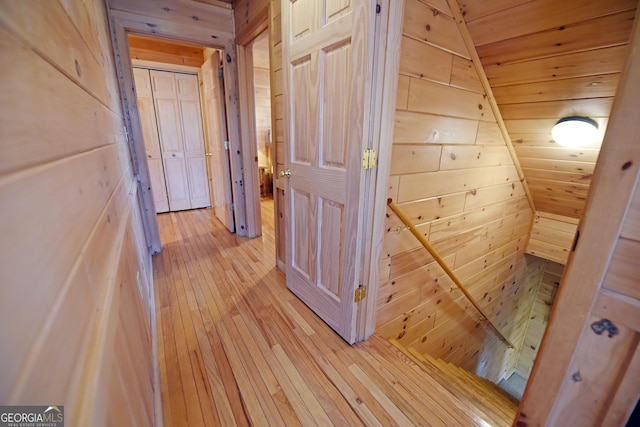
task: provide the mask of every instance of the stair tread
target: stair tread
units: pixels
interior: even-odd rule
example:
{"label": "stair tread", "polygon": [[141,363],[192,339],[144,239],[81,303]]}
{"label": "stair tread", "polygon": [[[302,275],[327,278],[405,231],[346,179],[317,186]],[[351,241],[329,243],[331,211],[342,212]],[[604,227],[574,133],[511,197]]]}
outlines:
{"label": "stair tread", "polygon": [[498,392],[487,385],[482,387],[476,382],[470,387],[471,381],[463,377],[462,373],[456,372],[459,368],[455,366],[450,366],[445,362],[430,356],[426,357],[413,349],[407,349],[395,340],[389,340],[392,345],[414,363],[417,369],[422,371],[441,385],[469,408],[477,413],[481,414],[495,425],[511,426],[517,411],[517,404],[512,401],[505,401],[502,390]]}
{"label": "stair tread", "polygon": [[[446,380],[450,381],[463,391],[469,397],[480,401],[483,405],[491,410],[504,415],[509,416],[517,410],[517,404],[513,401],[505,398],[505,393],[501,390],[496,390],[489,386],[490,382],[482,382],[480,377],[454,365],[449,364],[439,359],[432,358],[428,355],[425,359],[430,358],[437,361],[438,364],[445,367],[448,378]],[[416,352],[412,349],[408,349],[410,350],[424,357],[425,355]]]}
{"label": "stair tread", "polygon": [[465,369],[450,363],[446,362],[439,358],[435,358],[428,354],[422,353],[420,354],[424,357],[430,359],[438,365],[444,367],[445,372],[450,372],[455,375],[468,379],[471,383],[483,388],[489,388],[495,392],[495,396],[505,401],[505,403],[517,406],[519,401],[502,389],[494,383],[471,372]]}

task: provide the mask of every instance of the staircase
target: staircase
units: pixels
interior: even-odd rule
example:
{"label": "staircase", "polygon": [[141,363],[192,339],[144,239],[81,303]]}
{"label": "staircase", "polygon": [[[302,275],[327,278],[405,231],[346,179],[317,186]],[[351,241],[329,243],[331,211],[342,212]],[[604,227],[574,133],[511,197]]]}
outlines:
{"label": "staircase", "polygon": [[492,426],[500,426],[511,427],[518,408],[518,401],[495,384],[463,369],[439,359],[434,358],[427,354],[422,354],[412,348],[406,348],[391,338],[390,343],[441,385],[463,405],[476,414]]}

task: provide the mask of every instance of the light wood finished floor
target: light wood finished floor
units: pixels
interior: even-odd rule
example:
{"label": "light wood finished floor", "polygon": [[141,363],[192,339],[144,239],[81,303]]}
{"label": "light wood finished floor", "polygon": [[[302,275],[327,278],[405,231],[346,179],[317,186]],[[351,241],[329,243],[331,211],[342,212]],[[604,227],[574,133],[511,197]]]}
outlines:
{"label": "light wood finished floor", "polygon": [[263,237],[251,240],[230,234],[214,217],[211,208],[158,215],[164,251],[154,259],[162,402],[164,426],[272,426],[283,425],[392,426],[396,425],[485,426],[496,424],[482,418],[383,339],[375,337],[364,343],[350,347],[285,288],[285,277],[275,268],[272,202],[263,202]]}

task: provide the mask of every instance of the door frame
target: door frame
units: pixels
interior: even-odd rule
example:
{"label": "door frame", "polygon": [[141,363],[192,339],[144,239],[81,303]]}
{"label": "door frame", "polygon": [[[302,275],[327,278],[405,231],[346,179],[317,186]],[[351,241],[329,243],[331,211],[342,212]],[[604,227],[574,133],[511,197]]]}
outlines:
{"label": "door frame", "polygon": [[378,159],[377,166],[373,169],[365,199],[366,211],[366,227],[364,233],[364,251],[361,280],[367,287],[367,296],[356,307],[356,342],[365,341],[375,332],[377,316],[377,297],[380,284],[380,261],[382,253],[387,211],[388,185],[390,173],[397,93],[400,64],[400,51],[404,18],[405,0],[375,0],[380,7],[380,29],[377,33],[379,49],[376,60],[376,70],[372,94],[372,116],[370,120],[371,129],[370,134],[371,141],[369,147],[376,150]]}
{"label": "door frame", "polygon": [[[163,8],[143,2],[127,3],[129,2],[114,0],[108,5],[113,49],[125,119],[125,123],[134,171],[140,186],[143,216],[148,247],[153,255],[161,252],[162,246],[150,182],[149,169],[146,159],[144,142],[137,104],[128,37],[130,33],[156,38],[189,43],[222,50],[225,60],[223,65],[228,134],[230,147],[232,190],[234,197],[234,214],[237,235],[243,236],[247,234],[245,207],[243,166],[244,152],[240,135],[239,124],[240,118],[238,100],[237,59],[232,27],[233,13],[231,7],[219,7],[195,3],[187,6],[174,0],[165,1],[174,7]],[[187,14],[191,22],[184,22]],[[168,12],[174,15],[164,17]],[[212,27],[212,22],[219,24]]]}
{"label": "door frame", "polygon": [[242,140],[251,142],[247,146],[243,157],[246,165],[245,198],[248,237],[253,238],[262,235],[261,211],[259,190],[258,157],[256,142],[257,134],[256,135],[255,91],[253,75],[253,49],[252,44],[257,35],[244,44],[237,44],[238,79],[239,83],[238,88],[240,103],[240,114],[241,120],[240,129]]}

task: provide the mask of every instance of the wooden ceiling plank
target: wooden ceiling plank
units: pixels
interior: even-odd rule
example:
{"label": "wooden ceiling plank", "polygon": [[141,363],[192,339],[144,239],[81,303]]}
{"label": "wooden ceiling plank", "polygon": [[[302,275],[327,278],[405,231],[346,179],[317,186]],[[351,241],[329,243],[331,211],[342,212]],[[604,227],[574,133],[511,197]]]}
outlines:
{"label": "wooden ceiling plank", "polygon": [[554,170],[548,170],[529,168],[524,168],[525,172],[527,175],[528,179],[540,179],[566,182],[568,183],[585,184],[589,185],[591,181],[592,175],[591,173],[586,173],[566,172]]}
{"label": "wooden ceiling plank", "polygon": [[509,63],[542,58],[619,45],[627,44],[635,16],[635,8],[622,12],[572,24],[555,27],[549,30],[500,41],[478,47],[478,53],[484,66],[504,65]]}
{"label": "wooden ceiling plank", "polygon": [[[545,118],[547,119],[529,119],[505,120],[506,126],[510,133],[536,134],[540,134],[551,137],[551,131],[558,119]],[[599,137],[603,136],[607,126],[608,120],[604,118],[593,118],[598,124],[599,133],[600,133]]]}
{"label": "wooden ceiling plank", "polygon": [[537,82],[532,83],[498,87],[494,88],[494,94],[498,103],[501,107],[506,104],[532,102],[539,102],[569,99],[583,99],[588,98],[611,97],[615,95],[620,75],[619,73],[607,74],[568,79],[560,79],[551,81]]}
{"label": "wooden ceiling plank", "polygon": [[546,195],[550,197],[555,197],[563,199],[585,201],[589,189],[574,189],[565,187],[561,184],[556,184],[552,186],[542,186],[532,185],[530,182],[530,187],[535,198],[538,194],[542,195]]}
{"label": "wooden ceiling plank", "polygon": [[469,23],[469,30],[477,47],[498,41],[559,27],[635,8],[638,0],[614,0],[600,1],[564,0],[560,2],[556,0],[538,0],[529,2],[480,18]]}
{"label": "wooden ceiling plank", "polygon": [[538,192],[537,189],[535,193],[536,201],[543,203],[556,203],[562,205],[563,208],[568,208],[581,211],[584,209],[585,199],[584,197],[580,198],[570,196],[566,197],[559,195],[546,192]]}
{"label": "wooden ceiling plank", "polygon": [[610,113],[613,102],[613,97],[607,98],[598,98],[574,100],[551,101],[541,102],[502,105],[501,110],[504,120],[518,119],[549,118],[558,120],[560,118],[574,115],[585,116],[595,118],[608,117]]}
{"label": "wooden ceiling plank", "polygon": [[496,0],[488,1],[485,0],[472,2],[467,1],[460,5],[461,7],[461,13],[465,20],[468,23],[483,17],[497,13],[531,1],[533,0]]}
{"label": "wooden ceiling plank", "polygon": [[551,213],[568,217],[573,218],[579,219],[582,215],[584,209],[571,208],[560,205],[556,202],[538,201],[537,203],[539,204],[540,210]]}
{"label": "wooden ceiling plank", "polygon": [[601,49],[530,61],[485,68],[487,76],[493,87],[553,80],[615,73],[620,71],[627,54],[628,46],[624,45]]}
{"label": "wooden ceiling plank", "polygon": [[551,147],[557,145],[552,139],[550,132],[544,134],[534,133],[515,133],[511,132],[510,134],[515,148],[520,146],[527,147]]}
{"label": "wooden ceiling plank", "polygon": [[538,211],[536,214],[540,221],[545,221],[545,227],[551,229],[556,229],[560,231],[570,232],[575,233],[576,227],[579,221],[574,218],[568,218],[554,214]]}
{"label": "wooden ceiling plank", "polygon": [[588,162],[566,161],[550,159],[542,159],[519,157],[521,163],[524,168],[528,168],[566,172],[589,174],[593,173],[595,164]]}
{"label": "wooden ceiling plank", "polygon": [[596,163],[600,150],[591,148],[576,148],[574,149],[562,147],[554,143],[554,146],[548,147],[528,147],[516,146],[516,151],[519,157],[532,158],[537,158],[557,160],[570,160]]}

